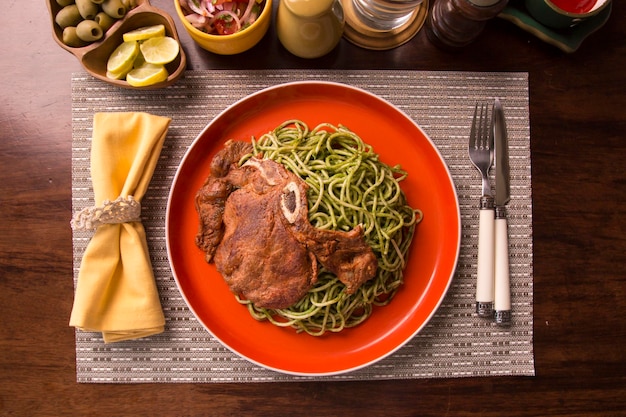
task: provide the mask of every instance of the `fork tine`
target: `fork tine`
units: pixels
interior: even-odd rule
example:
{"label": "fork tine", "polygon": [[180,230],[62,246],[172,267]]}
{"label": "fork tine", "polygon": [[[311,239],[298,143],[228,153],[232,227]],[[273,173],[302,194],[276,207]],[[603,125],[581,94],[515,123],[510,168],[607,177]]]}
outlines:
{"label": "fork tine", "polygon": [[488,117],[488,110],[486,104],[481,104],[480,111],[480,117],[479,128],[480,132],[479,135],[480,141],[479,145],[480,149],[489,149],[488,132],[488,125],[487,121]]}
{"label": "fork tine", "polygon": [[[487,126],[488,132],[488,141],[489,141],[488,145],[491,152],[490,158],[493,164],[494,152],[495,147],[494,144],[494,132],[493,125],[494,121],[493,116],[493,111],[491,117],[487,119],[488,121],[488,128]],[[488,111],[488,106],[487,109]]]}
{"label": "fork tine", "polygon": [[480,135],[479,133],[480,141],[480,148],[482,149],[486,149],[487,143],[485,139],[485,131],[486,133],[485,127],[486,123],[485,122],[485,108],[484,104],[481,104],[480,115]]}
{"label": "fork tine", "polygon": [[472,148],[476,148],[477,135],[476,134],[476,128],[478,109],[478,103],[476,103],[475,106],[474,114],[470,132],[470,136],[469,147]]}

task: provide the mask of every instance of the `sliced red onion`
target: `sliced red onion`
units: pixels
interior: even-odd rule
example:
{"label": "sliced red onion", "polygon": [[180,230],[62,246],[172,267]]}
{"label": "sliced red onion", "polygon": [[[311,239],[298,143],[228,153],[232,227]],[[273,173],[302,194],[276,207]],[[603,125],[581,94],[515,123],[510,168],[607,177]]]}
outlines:
{"label": "sliced red onion", "polygon": [[205,5],[205,2],[201,0],[188,0],[188,5],[191,10],[199,15],[208,17],[212,14],[206,9]]}
{"label": "sliced red onion", "polygon": [[193,14],[186,15],[185,17],[194,27],[203,26],[207,21],[207,17],[199,15],[195,13],[191,13]]}
{"label": "sliced red onion", "polygon": [[244,24],[249,23],[248,20],[249,17],[256,0],[249,0],[247,5],[246,9],[241,18],[241,22]]}
{"label": "sliced red onion", "polygon": [[240,20],[234,12],[226,10],[224,10],[217,13],[216,13],[213,20],[215,20],[224,16],[230,16],[235,21],[236,25],[236,29],[235,33],[241,29],[241,24]]}

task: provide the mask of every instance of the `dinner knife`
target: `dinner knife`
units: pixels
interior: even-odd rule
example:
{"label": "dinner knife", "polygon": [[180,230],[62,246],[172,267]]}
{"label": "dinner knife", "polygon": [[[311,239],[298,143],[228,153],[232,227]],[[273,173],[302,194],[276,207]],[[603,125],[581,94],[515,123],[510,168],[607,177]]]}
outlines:
{"label": "dinner knife", "polygon": [[494,290],[494,317],[497,324],[503,326],[509,326],[511,319],[510,283],[508,240],[508,226],[506,205],[510,202],[510,171],[508,138],[504,112],[502,104],[497,98],[494,103],[493,122],[495,149],[495,207],[495,258],[494,273],[495,277]]}

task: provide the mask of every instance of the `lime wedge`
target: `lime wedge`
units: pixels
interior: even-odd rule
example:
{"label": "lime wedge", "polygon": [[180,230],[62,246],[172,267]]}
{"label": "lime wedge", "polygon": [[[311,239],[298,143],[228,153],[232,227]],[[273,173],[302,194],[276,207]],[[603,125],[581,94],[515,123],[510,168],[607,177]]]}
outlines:
{"label": "lime wedge", "polygon": [[134,41],[141,41],[149,39],[155,37],[161,37],[165,36],[165,29],[164,25],[160,24],[158,25],[148,26],[140,28],[127,32],[123,34],[123,39],[125,42]]}
{"label": "lime wedge", "polygon": [[148,39],[140,44],[140,48],[147,63],[158,65],[164,65],[174,60],[179,55],[179,44],[175,39],[166,36],[164,37],[157,37]]}
{"label": "lime wedge", "polygon": [[169,74],[163,65],[158,65],[147,63],[142,66],[131,70],[126,76],[126,80],[131,86],[140,87],[146,86],[158,83],[166,80]]}
{"label": "lime wedge", "polygon": [[116,73],[108,71],[106,73],[106,77],[110,79],[120,80],[125,78],[127,73],[127,72]]}
{"label": "lime wedge", "polygon": [[134,61],[140,51],[139,44],[134,41],[130,42],[124,42],[117,47],[110,56],[107,62],[107,72],[114,74],[124,74],[132,68]]}

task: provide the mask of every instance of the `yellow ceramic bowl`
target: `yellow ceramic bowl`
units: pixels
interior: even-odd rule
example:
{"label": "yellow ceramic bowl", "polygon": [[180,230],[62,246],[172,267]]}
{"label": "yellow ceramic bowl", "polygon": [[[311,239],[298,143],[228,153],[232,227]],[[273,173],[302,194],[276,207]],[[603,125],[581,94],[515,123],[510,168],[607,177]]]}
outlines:
{"label": "yellow ceramic bowl", "polygon": [[192,39],[201,47],[206,50],[221,55],[232,55],[244,52],[257,44],[263,37],[269,28],[272,17],[272,0],[265,0],[265,5],[258,19],[251,25],[245,29],[231,35],[211,35],[193,27],[185,17],[178,0],[174,0],[175,6],[179,18]]}

